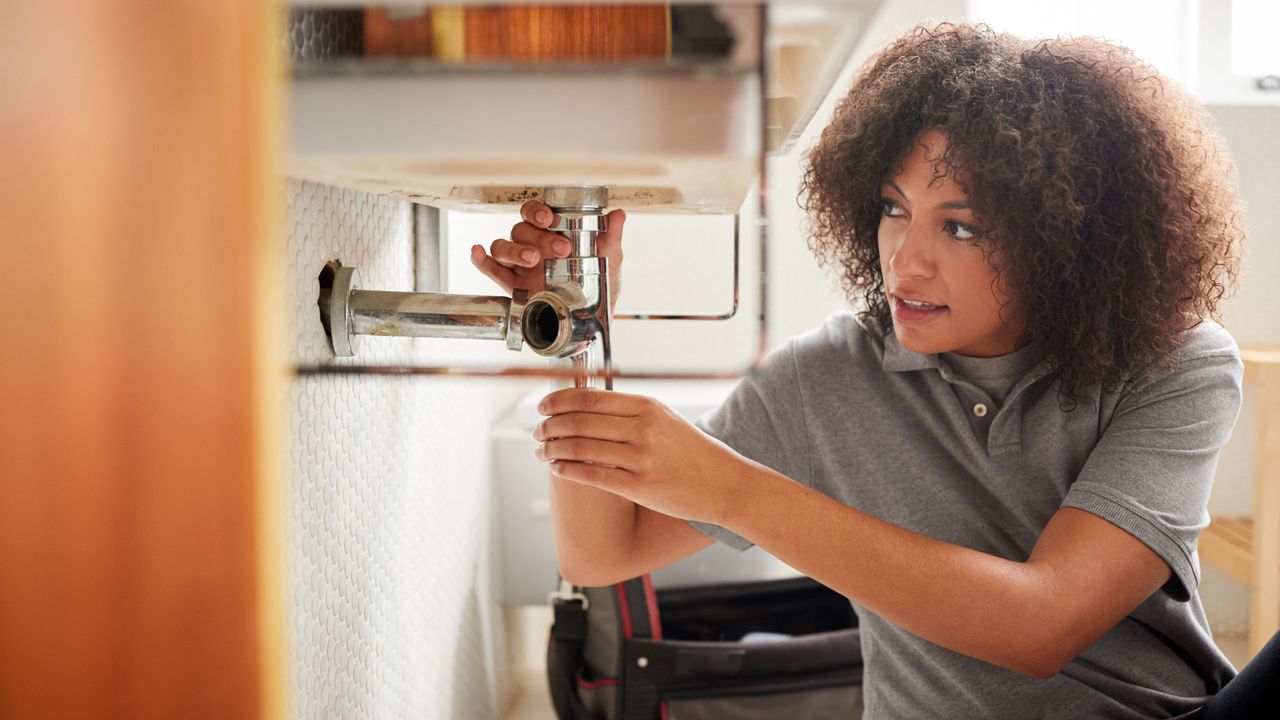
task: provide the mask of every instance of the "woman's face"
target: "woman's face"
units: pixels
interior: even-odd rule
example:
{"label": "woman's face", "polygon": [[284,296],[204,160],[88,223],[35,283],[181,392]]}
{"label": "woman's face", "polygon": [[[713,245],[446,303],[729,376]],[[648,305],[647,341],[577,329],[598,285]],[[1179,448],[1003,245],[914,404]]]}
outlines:
{"label": "woman's face", "polygon": [[973,356],[997,356],[1011,352],[1029,341],[1024,312],[1009,294],[976,241],[983,232],[968,205],[968,199],[962,187],[949,176],[935,177],[947,140],[942,131],[928,130],[919,138],[897,173],[883,185],[878,241],[882,273],[896,337],[903,346],[920,353],[954,352]]}

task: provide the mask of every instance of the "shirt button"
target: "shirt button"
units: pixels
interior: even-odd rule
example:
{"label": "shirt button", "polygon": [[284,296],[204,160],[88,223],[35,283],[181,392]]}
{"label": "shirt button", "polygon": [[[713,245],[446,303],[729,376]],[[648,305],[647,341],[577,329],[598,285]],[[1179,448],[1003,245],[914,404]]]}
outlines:
{"label": "shirt button", "polygon": [[982,403],[976,403],[972,409],[974,415],[980,418],[986,416],[988,412],[988,408],[986,404]]}

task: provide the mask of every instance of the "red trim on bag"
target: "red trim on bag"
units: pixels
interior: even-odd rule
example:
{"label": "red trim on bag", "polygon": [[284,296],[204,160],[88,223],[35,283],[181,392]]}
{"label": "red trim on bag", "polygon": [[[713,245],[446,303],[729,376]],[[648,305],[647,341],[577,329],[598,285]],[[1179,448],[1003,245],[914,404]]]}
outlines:
{"label": "red trim on bag", "polygon": [[663,700],[660,704],[660,710],[661,720],[669,720],[668,716],[668,712],[667,701]]}
{"label": "red trim on bag", "polygon": [[630,612],[623,583],[620,583],[613,586],[618,599],[620,615],[623,627],[623,634],[625,638],[631,638],[633,635],[633,630]]}
{"label": "red trim on bag", "polygon": [[642,579],[651,631],[651,637],[656,640],[662,639],[662,632],[656,595],[650,575],[645,574]]}
{"label": "red trim on bag", "polygon": [[619,682],[618,678],[603,678],[589,682],[579,675],[576,679],[577,686],[581,689],[590,690],[605,686],[617,686]]}

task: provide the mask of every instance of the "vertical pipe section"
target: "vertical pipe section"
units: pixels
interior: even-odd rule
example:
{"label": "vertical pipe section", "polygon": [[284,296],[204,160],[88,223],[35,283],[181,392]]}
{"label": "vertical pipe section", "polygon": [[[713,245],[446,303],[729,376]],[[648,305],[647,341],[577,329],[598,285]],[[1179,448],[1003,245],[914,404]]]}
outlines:
{"label": "vertical pipe section", "polygon": [[[593,387],[612,390],[610,329],[611,315],[607,259],[598,256],[595,239],[598,233],[608,230],[603,214],[608,202],[607,188],[596,186],[549,186],[543,189],[543,200],[559,217],[559,222],[552,229],[570,240],[574,250],[568,258],[546,261],[546,286],[548,291],[563,290],[580,298],[580,304],[573,310],[574,326],[587,328],[592,336],[584,349],[567,357],[554,358],[549,362],[553,368],[572,371],[572,386],[569,379],[557,379],[552,382],[553,389],[564,387]],[[595,259],[593,263],[573,262],[585,258]]]}

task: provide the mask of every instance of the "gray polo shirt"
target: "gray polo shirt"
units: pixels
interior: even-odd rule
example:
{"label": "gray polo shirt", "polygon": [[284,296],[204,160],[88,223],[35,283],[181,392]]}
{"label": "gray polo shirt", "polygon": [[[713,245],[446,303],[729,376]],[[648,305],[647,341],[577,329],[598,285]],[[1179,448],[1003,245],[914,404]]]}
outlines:
{"label": "gray polo shirt", "polygon": [[[1021,353],[979,362],[981,379],[967,380],[955,359],[911,352],[872,322],[843,312],[774,352],[762,368],[745,379],[720,408],[698,422],[703,429],[746,456],[875,517],[935,539],[1014,560],[1025,560],[1051,516],[1062,507],[1076,507],[1108,520],[1146,544],[1172,567],[1173,579],[1054,677],[1040,681],[951,651],[919,638],[855,604],[862,628],[866,716],[874,720],[936,718],[1160,718],[1179,717],[1202,704],[1235,674],[1213,642],[1198,595],[1197,535],[1208,523],[1206,506],[1218,454],[1229,435],[1240,408],[1242,365],[1234,340],[1221,326],[1207,321],[1188,331],[1172,371],[1104,393],[1095,388],[1068,413],[1060,408],[1056,375]],[[1003,398],[993,397],[985,385],[1011,367],[1023,370]],[[706,534],[742,550],[752,543],[717,526],[693,523]]]}

